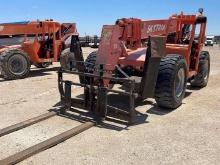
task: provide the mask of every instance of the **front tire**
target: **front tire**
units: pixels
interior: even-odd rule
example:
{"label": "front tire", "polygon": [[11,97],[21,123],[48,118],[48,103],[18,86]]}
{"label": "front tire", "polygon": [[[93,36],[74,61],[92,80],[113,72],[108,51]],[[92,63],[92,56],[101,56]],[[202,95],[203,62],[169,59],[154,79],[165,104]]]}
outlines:
{"label": "front tire", "polygon": [[85,62],[85,69],[87,73],[93,73],[95,68],[96,61],[97,55],[97,51],[93,51],[95,52],[90,53],[86,59]]}
{"label": "front tire", "polygon": [[[90,53],[86,60],[85,61],[85,70],[88,74],[89,73],[93,74],[94,72],[96,61],[97,55],[97,51],[93,51],[95,52]],[[109,90],[110,88],[111,90],[114,86],[114,84],[110,83],[108,85]],[[90,83],[89,79],[90,80],[87,76],[86,80],[89,85]]]}
{"label": "front tire", "polygon": [[[72,68],[75,68],[76,66],[75,61],[74,63],[75,59],[75,55],[74,53],[70,51],[70,48],[66,48],[68,49],[63,50],[60,56],[60,62],[61,68],[69,70]],[[72,64],[71,62],[72,60]]]}
{"label": "front tire", "polygon": [[1,53],[0,62],[0,69],[3,76],[6,79],[12,80],[13,79],[18,79],[25,78],[29,73],[31,64],[28,56],[27,53],[20,49],[12,48],[10,48]]}
{"label": "front tire", "polygon": [[158,106],[165,108],[174,109],[180,106],[184,97],[186,88],[187,78],[187,66],[184,58],[180,55],[169,55],[161,59],[156,86],[155,91],[155,99],[157,103]]}
{"label": "front tire", "polygon": [[[93,51],[95,52],[90,53],[86,59],[85,62],[85,71],[86,73],[90,73],[93,74],[94,72],[96,61],[97,55],[97,51]],[[90,78],[89,77],[85,77],[86,83],[89,84],[90,84]]]}

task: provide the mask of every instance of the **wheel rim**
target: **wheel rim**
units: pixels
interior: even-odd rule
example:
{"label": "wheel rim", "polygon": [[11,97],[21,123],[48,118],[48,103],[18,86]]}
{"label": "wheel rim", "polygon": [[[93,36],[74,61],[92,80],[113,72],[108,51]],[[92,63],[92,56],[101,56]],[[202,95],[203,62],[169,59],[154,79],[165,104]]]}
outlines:
{"label": "wheel rim", "polygon": [[204,76],[204,80],[207,80],[209,75],[209,64],[208,60],[206,60],[205,65]]}
{"label": "wheel rim", "polygon": [[185,79],[185,73],[184,68],[180,68],[176,76],[175,85],[175,93],[177,97],[180,97],[182,94],[184,89]]}
{"label": "wheel rim", "polygon": [[8,65],[9,71],[15,75],[21,75],[25,73],[26,72],[27,64],[28,66],[26,59],[22,56],[19,54],[14,54],[8,61]]}

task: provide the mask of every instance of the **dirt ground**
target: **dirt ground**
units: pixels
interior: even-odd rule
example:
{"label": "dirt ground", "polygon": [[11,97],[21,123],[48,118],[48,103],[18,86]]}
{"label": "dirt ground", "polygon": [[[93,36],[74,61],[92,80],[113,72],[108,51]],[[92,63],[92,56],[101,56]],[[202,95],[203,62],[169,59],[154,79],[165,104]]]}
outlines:
{"label": "dirt ground", "polygon": [[[199,90],[194,90],[188,87],[183,105],[174,111],[166,111],[158,108],[153,99],[147,99],[146,104],[137,105],[136,110],[143,114],[136,125],[129,127],[122,126],[118,127],[94,127],[58,145],[31,157],[18,164],[23,165],[37,165],[41,164],[50,165],[67,165],[80,164],[84,165],[91,164],[110,164],[170,164],[205,164],[210,165],[219,164],[220,160],[220,60],[220,47],[216,46],[213,48],[204,48],[209,50],[211,55],[211,71],[210,80],[208,86]],[[55,64],[53,68],[49,68],[44,70],[32,69],[29,77],[23,80],[5,81],[0,78],[0,129],[44,113],[59,102],[59,95],[57,87],[57,78],[56,71],[59,65]],[[0,160],[15,153],[81,124],[79,122],[61,117],[54,117],[21,130],[0,138]],[[84,54],[86,55],[94,49],[84,48]],[[126,98],[120,98],[120,101],[126,101]],[[68,78],[77,79],[77,77],[70,76]]]}

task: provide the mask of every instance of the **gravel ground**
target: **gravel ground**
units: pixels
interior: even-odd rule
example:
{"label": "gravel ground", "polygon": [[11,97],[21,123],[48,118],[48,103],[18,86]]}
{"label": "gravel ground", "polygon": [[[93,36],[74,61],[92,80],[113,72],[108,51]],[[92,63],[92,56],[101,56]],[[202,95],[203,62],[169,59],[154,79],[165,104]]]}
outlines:
{"label": "gravel ground", "polygon": [[[175,164],[219,164],[220,160],[220,86],[220,48],[216,46],[213,48],[204,48],[209,50],[211,55],[211,71],[210,80],[208,86],[200,90],[194,90],[188,87],[183,105],[174,111],[169,112],[161,109],[156,106],[154,100],[150,99],[146,101],[146,105],[139,105],[135,108],[142,114],[138,119],[138,123],[135,126],[127,127],[120,125],[117,127],[94,127],[58,145],[22,161],[19,165],[37,165],[42,164],[49,165],[96,164],[94,165],[103,164]],[[9,81],[5,81],[0,78],[0,129],[44,113],[59,102],[59,94],[57,88],[57,79],[56,72],[58,65],[56,63],[54,68],[49,68],[44,70],[32,69],[29,77],[23,80]],[[80,124],[79,122],[73,120],[60,117],[54,117],[21,130],[0,138],[0,159],[2,159],[24,149],[56,135]],[[83,49],[85,56],[94,49],[85,48]],[[126,101],[126,98],[121,96],[120,101]],[[77,77],[71,76],[67,77],[71,79],[77,79]]]}

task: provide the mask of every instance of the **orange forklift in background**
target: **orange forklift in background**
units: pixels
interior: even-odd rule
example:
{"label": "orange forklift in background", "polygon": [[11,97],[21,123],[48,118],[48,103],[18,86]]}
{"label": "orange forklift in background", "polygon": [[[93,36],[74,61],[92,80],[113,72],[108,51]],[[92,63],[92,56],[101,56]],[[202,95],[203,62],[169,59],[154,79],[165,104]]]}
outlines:
{"label": "orange forklift in background", "polygon": [[18,23],[4,23],[0,24],[0,72],[5,79],[17,79],[26,77],[29,73],[31,64],[33,64],[39,68],[44,68],[49,66],[52,62],[56,62],[60,60],[61,52],[66,49],[62,55],[66,57],[62,59],[74,58],[69,51],[68,46],[64,43],[69,37],[73,35],[78,39],[78,35],[75,23],[65,23],[61,24],[52,20],[47,20],[45,21],[17,22]]}

